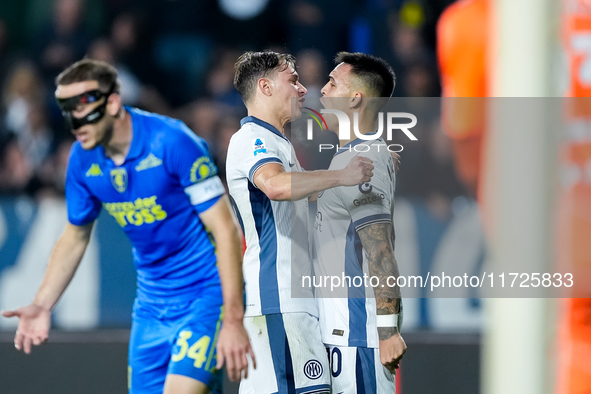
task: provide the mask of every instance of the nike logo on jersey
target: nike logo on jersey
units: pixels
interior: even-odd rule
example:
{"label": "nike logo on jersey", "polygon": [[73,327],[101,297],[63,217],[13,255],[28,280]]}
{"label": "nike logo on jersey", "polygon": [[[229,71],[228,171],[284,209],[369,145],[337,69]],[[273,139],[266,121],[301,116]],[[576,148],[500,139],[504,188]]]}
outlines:
{"label": "nike logo on jersey", "polygon": [[158,158],[152,153],[150,153],[146,158],[139,162],[139,163],[135,168],[138,172],[159,166],[162,164],[162,160]]}
{"label": "nike logo on jersey", "polygon": [[290,167],[294,167],[295,165],[295,163],[289,163]]}

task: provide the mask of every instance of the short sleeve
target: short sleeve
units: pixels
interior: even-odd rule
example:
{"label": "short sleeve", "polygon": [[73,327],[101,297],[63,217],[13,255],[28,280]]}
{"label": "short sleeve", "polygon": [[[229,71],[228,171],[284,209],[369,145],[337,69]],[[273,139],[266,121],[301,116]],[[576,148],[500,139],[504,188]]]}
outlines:
{"label": "short sleeve", "polygon": [[193,205],[206,209],[213,205],[225,191],[222,183],[217,174],[217,168],[214,163],[209,152],[206,142],[201,138],[197,136],[185,125],[181,123],[181,131],[176,139],[171,139],[172,143],[168,147],[167,153],[170,169],[173,175],[177,177],[182,187]]}
{"label": "short sleeve", "polygon": [[79,226],[85,225],[97,219],[101,209],[101,202],[89,190],[82,177],[80,164],[72,162],[75,160],[72,154],[68,165],[65,190],[66,194],[66,200],[68,216],[68,221],[72,224]]}
{"label": "short sleeve", "polygon": [[279,142],[277,138],[270,133],[265,133],[254,128],[232,140],[230,152],[232,152],[232,157],[228,156],[228,160],[234,160],[235,167],[240,169],[240,172],[249,179],[252,184],[254,184],[253,178],[257,170],[263,166],[270,163],[276,163],[286,166],[281,158]]}

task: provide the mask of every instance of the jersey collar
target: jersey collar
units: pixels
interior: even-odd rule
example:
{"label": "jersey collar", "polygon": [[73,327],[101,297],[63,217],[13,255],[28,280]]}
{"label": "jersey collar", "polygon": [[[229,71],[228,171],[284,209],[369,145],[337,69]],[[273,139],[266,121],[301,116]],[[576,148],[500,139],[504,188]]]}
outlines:
{"label": "jersey collar", "polygon": [[240,123],[242,127],[243,126],[247,123],[254,123],[260,126],[265,128],[270,131],[276,134],[282,138],[288,141],[289,141],[281,132],[272,125],[268,123],[253,116],[249,116],[242,118]]}
{"label": "jersey collar", "polygon": [[[358,138],[341,147],[340,146],[338,150],[337,151],[333,156],[334,157],[343,152],[348,151],[355,146],[365,142],[370,142],[374,140],[363,140],[359,138]],[[365,135],[373,135],[377,133],[377,131],[373,131],[375,132],[366,133]]]}

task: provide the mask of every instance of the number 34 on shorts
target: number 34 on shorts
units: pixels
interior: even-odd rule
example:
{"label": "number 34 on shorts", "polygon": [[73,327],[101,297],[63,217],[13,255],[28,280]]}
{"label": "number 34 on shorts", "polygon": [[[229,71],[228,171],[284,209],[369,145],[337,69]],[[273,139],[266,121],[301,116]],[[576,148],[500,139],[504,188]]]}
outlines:
{"label": "number 34 on shorts", "polygon": [[177,363],[187,358],[193,360],[193,366],[199,369],[203,368],[211,373],[215,372],[215,367],[217,360],[217,355],[215,350],[215,346],[209,346],[213,343],[209,335],[204,335],[195,340],[193,332],[186,330],[179,333],[176,343],[172,350],[171,361]]}

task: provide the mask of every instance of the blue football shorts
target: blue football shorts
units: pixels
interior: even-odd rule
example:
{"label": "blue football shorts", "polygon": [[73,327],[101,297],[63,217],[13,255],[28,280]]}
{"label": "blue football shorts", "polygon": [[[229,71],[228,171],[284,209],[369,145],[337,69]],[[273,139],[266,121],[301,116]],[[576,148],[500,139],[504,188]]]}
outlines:
{"label": "blue football shorts", "polygon": [[128,359],[128,388],[130,394],[143,393],[141,394],[162,393],[166,377],[169,373],[190,377],[206,384],[213,394],[222,394],[222,373],[215,368],[217,360],[216,347],[223,317],[222,298],[220,288],[216,287],[201,297],[192,301],[170,305],[164,305],[135,300],[133,310]]}

